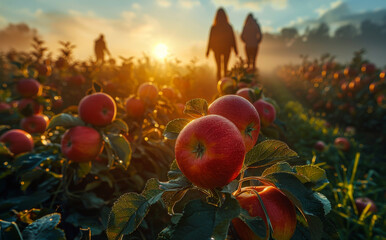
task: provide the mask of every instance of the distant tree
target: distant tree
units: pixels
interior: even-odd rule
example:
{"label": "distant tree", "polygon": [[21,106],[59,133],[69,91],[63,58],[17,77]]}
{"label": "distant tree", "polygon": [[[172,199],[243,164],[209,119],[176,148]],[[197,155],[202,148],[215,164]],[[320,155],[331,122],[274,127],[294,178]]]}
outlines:
{"label": "distant tree", "polygon": [[329,39],[329,27],[326,23],[322,22],[317,28],[310,29],[307,33],[306,31],[307,37],[307,41],[312,42],[317,42],[324,41],[328,39]]}
{"label": "distant tree", "polygon": [[296,28],[292,28],[292,27],[290,28],[282,28],[281,31],[281,37],[285,40],[291,40],[297,38],[299,35],[298,30]]}
{"label": "distant tree", "polygon": [[369,20],[365,20],[361,22],[360,29],[362,37],[367,39],[370,38],[376,38],[381,35],[381,26]]}
{"label": "distant tree", "polygon": [[340,27],[335,31],[334,36],[335,38],[340,39],[351,39],[355,38],[358,34],[358,31],[356,27],[351,24],[347,24]]}

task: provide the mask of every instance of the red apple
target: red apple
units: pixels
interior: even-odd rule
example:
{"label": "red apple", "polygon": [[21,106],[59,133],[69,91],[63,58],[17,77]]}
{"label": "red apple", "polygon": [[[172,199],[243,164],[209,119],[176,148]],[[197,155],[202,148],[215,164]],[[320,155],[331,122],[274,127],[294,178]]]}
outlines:
{"label": "red apple", "polygon": [[236,81],[229,77],[225,77],[221,79],[220,79],[217,84],[217,88],[218,92],[222,95],[229,94],[233,94],[235,91],[236,85]]}
{"label": "red apple", "polygon": [[4,133],[0,138],[0,142],[3,142],[9,149],[12,153],[16,155],[18,154],[32,151],[34,147],[34,144],[32,136],[28,133],[22,130],[18,129],[13,129]]}
{"label": "red apple", "polygon": [[140,118],[144,116],[146,110],[145,103],[143,100],[135,97],[131,97],[129,98],[128,98],[125,105],[126,107],[126,112],[129,117],[136,118]]}
{"label": "red apple", "polygon": [[322,141],[317,141],[314,146],[314,147],[316,150],[321,152],[325,150],[326,144]]}
{"label": "red apple", "polygon": [[222,116],[234,123],[241,133],[245,144],[245,148],[246,152],[252,149],[256,142],[258,138],[260,130],[260,118],[258,113],[254,106],[250,102],[244,98],[237,95],[226,95],[217,99],[209,106],[208,110],[208,114],[214,114]]}
{"label": "red apple", "polygon": [[144,101],[145,101],[146,104],[154,105],[157,103],[158,95],[158,91],[157,87],[153,84],[149,82],[145,82],[147,83],[142,83],[138,88],[137,93],[138,97]]}
{"label": "red apple", "polygon": [[237,177],[243,165],[245,153],[245,147],[242,136],[236,126],[230,120],[218,115],[209,115],[195,119],[187,124],[179,134],[175,146],[175,155],[178,166],[182,172],[191,182],[200,187],[210,189],[219,188],[225,186]]}
{"label": "red apple", "polygon": [[7,103],[3,102],[0,102],[0,113],[10,111],[11,107],[11,105]]}
{"label": "red apple", "polygon": [[355,204],[358,211],[359,215],[361,214],[368,204],[370,204],[370,206],[368,210],[369,212],[376,213],[378,211],[376,206],[374,202],[369,198],[365,197],[355,198]]}
{"label": "red apple", "polygon": [[252,104],[256,109],[259,114],[261,123],[261,126],[266,127],[268,126],[275,120],[276,116],[276,111],[273,105],[261,99]]}
{"label": "red apple", "polygon": [[342,137],[339,137],[335,139],[334,144],[337,149],[344,151],[348,151],[350,148],[350,144],[348,140],[346,138]]}
{"label": "red apple", "polygon": [[78,108],[78,112],[80,117],[84,122],[89,123],[95,126],[102,127],[107,125],[111,123],[115,119],[116,113],[116,105],[114,99],[110,95],[103,93],[95,93],[85,96],[80,102]]}
{"label": "red apple", "polygon": [[183,113],[185,108],[185,104],[181,103],[177,103],[174,105],[178,114],[179,115],[181,116],[185,113]]}
{"label": "red apple", "polygon": [[79,74],[77,75],[71,76],[67,78],[66,79],[66,80],[70,85],[79,86],[83,85],[86,81],[85,77],[83,75]]}
{"label": "red apple", "polygon": [[250,102],[253,103],[253,101],[251,97],[252,94],[252,97],[255,93],[254,94],[254,89],[250,88],[243,88],[239,89],[236,93],[236,95],[240,96],[246,99]]}
{"label": "red apple", "polygon": [[160,92],[161,92],[162,96],[170,101],[174,101],[177,97],[177,94],[173,88],[169,87],[165,87],[163,88],[162,88]]}
{"label": "red apple", "polygon": [[35,114],[39,114],[43,112],[43,106],[33,99],[27,98],[25,98],[18,101],[17,109],[18,107],[19,112],[25,116],[29,116]]}
{"label": "red apple", "polygon": [[62,97],[58,96],[55,96],[53,100],[52,101],[52,108],[55,109],[60,109],[63,105],[63,101]]}
{"label": "red apple", "polygon": [[77,162],[86,162],[94,160],[98,156],[102,149],[103,145],[102,138],[98,131],[97,132],[94,128],[82,126],[77,126],[67,130],[64,134],[61,141],[61,149],[63,154],[70,160]]}
{"label": "red apple", "polygon": [[344,70],[344,75],[347,77],[353,77],[357,75],[358,73],[359,72],[355,69],[351,67],[346,67]]}
{"label": "red apple", "polygon": [[50,65],[44,64],[38,64],[36,67],[36,69],[38,72],[40,76],[50,76],[52,72],[52,69]]}
{"label": "red apple", "polygon": [[361,68],[361,71],[364,73],[369,74],[373,74],[376,70],[376,66],[374,64],[370,63],[365,63],[367,64],[363,64]]}
{"label": "red apple", "polygon": [[[247,210],[250,216],[254,217],[258,216],[262,218],[265,223],[268,234],[268,229],[267,219],[259,200],[254,191],[258,192],[259,196],[260,196],[272,225],[273,231],[272,236],[274,239],[287,240],[291,239],[295,231],[297,222],[295,208],[292,202],[278,189],[272,186],[253,186],[249,187],[245,187],[241,189],[241,194],[236,194],[236,198],[242,208]],[[255,235],[252,231],[243,221],[238,218],[234,218],[232,223],[237,233],[241,240],[255,240],[262,239]]]}
{"label": "red apple", "polygon": [[42,85],[36,80],[31,78],[29,79],[22,79],[18,81],[16,86],[17,90],[21,96],[25,98],[29,98],[42,95],[42,89],[43,91]]}
{"label": "red apple", "polygon": [[21,128],[26,131],[32,134],[33,133],[40,133],[40,134],[44,133],[49,122],[49,118],[45,115],[39,114],[35,115],[23,118],[21,121]]}

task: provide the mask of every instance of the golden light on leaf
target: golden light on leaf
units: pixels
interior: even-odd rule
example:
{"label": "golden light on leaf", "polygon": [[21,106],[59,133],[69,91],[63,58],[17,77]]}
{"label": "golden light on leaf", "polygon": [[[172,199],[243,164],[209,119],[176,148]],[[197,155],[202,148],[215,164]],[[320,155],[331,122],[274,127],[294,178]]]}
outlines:
{"label": "golden light on leaf", "polygon": [[165,44],[161,43],[158,43],[154,48],[153,54],[154,52],[155,57],[157,57],[157,58],[162,60],[163,59],[169,54],[168,48]]}

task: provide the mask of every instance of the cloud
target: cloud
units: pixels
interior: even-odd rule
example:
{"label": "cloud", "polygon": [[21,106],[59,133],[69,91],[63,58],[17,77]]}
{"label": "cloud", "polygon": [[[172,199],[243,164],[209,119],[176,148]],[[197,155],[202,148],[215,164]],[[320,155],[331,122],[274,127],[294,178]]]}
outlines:
{"label": "cloud", "polygon": [[202,4],[197,0],[179,0],[178,2],[181,7],[185,8],[190,9],[196,6],[200,6]]}
{"label": "cloud", "polygon": [[132,6],[133,9],[136,10],[140,10],[142,8],[140,4],[137,3],[133,3]]}
{"label": "cloud", "polygon": [[302,29],[306,28],[307,26],[314,27],[322,23],[326,23],[332,27],[332,28],[336,28],[343,25],[350,24],[359,27],[362,21],[367,20],[377,23],[383,22],[386,17],[386,9],[380,9],[358,13],[352,12],[349,6],[346,2],[341,1],[337,1],[330,4],[330,7],[326,9],[320,8],[315,11],[319,13],[319,17],[315,19],[298,19],[290,22],[290,26],[295,27]]}
{"label": "cloud", "polygon": [[273,8],[278,10],[282,10],[286,8],[287,6],[287,0],[212,0],[213,3],[217,6],[230,6],[235,8],[236,9],[247,9],[257,11],[262,11],[263,7],[269,6]]}
{"label": "cloud", "polygon": [[171,6],[171,2],[168,0],[156,0],[156,1],[159,6],[167,8]]}
{"label": "cloud", "polygon": [[16,24],[10,24],[4,28],[0,30],[0,50],[2,51],[6,51],[12,48],[19,50],[23,50],[24,51],[29,49],[31,45],[33,37],[37,35],[37,30],[35,29],[30,28],[27,24],[23,23],[20,23]]}

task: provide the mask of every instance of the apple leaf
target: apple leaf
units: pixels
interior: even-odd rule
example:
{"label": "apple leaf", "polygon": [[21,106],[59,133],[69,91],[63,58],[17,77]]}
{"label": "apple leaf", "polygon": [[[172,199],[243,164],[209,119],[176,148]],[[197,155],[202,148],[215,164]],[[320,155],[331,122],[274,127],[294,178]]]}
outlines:
{"label": "apple leaf", "polygon": [[110,142],[112,148],[115,154],[120,160],[120,164],[122,164],[126,169],[129,165],[131,160],[132,152],[130,143],[120,134],[108,134],[108,138]]}
{"label": "apple leaf", "polygon": [[49,150],[44,152],[38,153],[29,153],[18,155],[15,160],[12,164],[13,168],[17,170],[19,174],[20,175],[24,173],[33,169],[38,166],[43,162],[49,159],[52,161],[56,161],[61,159],[61,156],[53,151]]}
{"label": "apple leaf", "polygon": [[264,170],[264,171],[261,176],[263,177],[272,173],[277,172],[294,172],[294,171],[290,165],[286,162],[279,162],[272,166]]}
{"label": "apple leaf", "polygon": [[212,234],[212,237],[217,240],[218,239],[224,240],[226,239],[231,220],[239,216],[241,211],[241,208],[238,202],[230,193],[226,193],[225,196],[225,200],[222,204],[220,208],[217,209],[215,217],[215,225],[214,230]]}
{"label": "apple leaf", "polygon": [[135,193],[126,193],[119,198],[114,204],[108,220],[107,235],[109,240],[117,240],[121,239],[124,235],[132,233],[139,225],[147,214],[149,210],[150,205],[145,197],[139,194]]}
{"label": "apple leaf", "polygon": [[181,131],[189,122],[189,120],[187,119],[179,118],[171,121],[167,124],[163,133],[163,135],[169,139],[176,139]]}
{"label": "apple leaf", "polygon": [[121,196],[114,204],[110,213],[108,221],[107,234],[109,240],[116,239],[121,239],[124,235],[132,233],[140,224],[143,220],[147,214],[151,205],[157,202],[161,198],[163,191],[159,187],[158,180],[154,179],[150,179],[147,183],[144,190],[142,194],[132,193],[127,193]]}
{"label": "apple leaf", "polygon": [[80,179],[85,177],[91,170],[92,165],[91,162],[79,162],[75,168],[76,170],[77,175],[76,176]]}
{"label": "apple leaf", "polygon": [[199,116],[199,117],[207,115],[208,109],[208,104],[206,100],[201,98],[197,98],[195,99],[189,100],[185,105],[184,114],[188,114],[192,116],[192,117],[196,117]]}
{"label": "apple leaf", "polygon": [[267,230],[266,225],[262,218],[257,216],[258,217],[251,217],[246,209],[241,209],[241,212],[239,216],[239,219],[245,223],[256,235],[263,239],[265,239],[267,234]]}
{"label": "apple leaf", "polygon": [[313,165],[306,165],[302,166],[295,166],[295,169],[297,173],[307,178],[315,185],[313,189],[319,190],[323,189],[329,182],[327,178],[325,170],[317,166]]}
{"label": "apple leaf", "polygon": [[253,164],[258,164],[256,165],[263,166],[273,164],[280,161],[283,161],[298,157],[298,154],[294,151],[290,149],[286,143],[276,140],[267,140],[258,144],[251,149],[246,155],[244,164],[244,168],[245,168]]}
{"label": "apple leaf", "polygon": [[184,239],[185,240],[210,239],[214,229],[215,225],[216,207],[212,205],[206,203],[201,200],[197,199],[198,200],[193,200],[187,203],[183,211],[183,214],[176,225],[171,227],[171,236],[170,240]]}
{"label": "apple leaf", "polygon": [[41,240],[58,239],[65,239],[65,235],[63,231],[57,228],[56,228],[60,221],[60,214],[54,213],[53,213],[40,218],[27,226],[24,230],[22,234],[24,240],[43,239]]}
{"label": "apple leaf", "polygon": [[125,122],[121,119],[115,119],[114,121],[107,126],[106,127],[105,126],[106,132],[110,132],[117,133],[117,134],[121,132],[128,133],[129,129],[129,128],[126,122]]}
{"label": "apple leaf", "polygon": [[0,142],[0,155],[13,155],[7,147],[3,142]]}
{"label": "apple leaf", "polygon": [[19,240],[23,240],[22,234],[21,233],[16,223],[14,222],[9,222],[2,220],[0,220],[0,239],[5,239],[3,240],[10,239]]}
{"label": "apple leaf", "polygon": [[61,114],[56,115],[51,118],[48,127],[47,125],[47,130],[50,129],[52,129],[58,126],[63,126],[61,127],[69,128],[77,126],[84,126],[85,124],[81,119],[70,114],[65,113],[61,113]]}
{"label": "apple leaf", "polygon": [[179,168],[177,163],[175,159],[170,166],[170,168],[167,174],[169,180],[178,178],[179,177],[183,176],[183,174]]}

